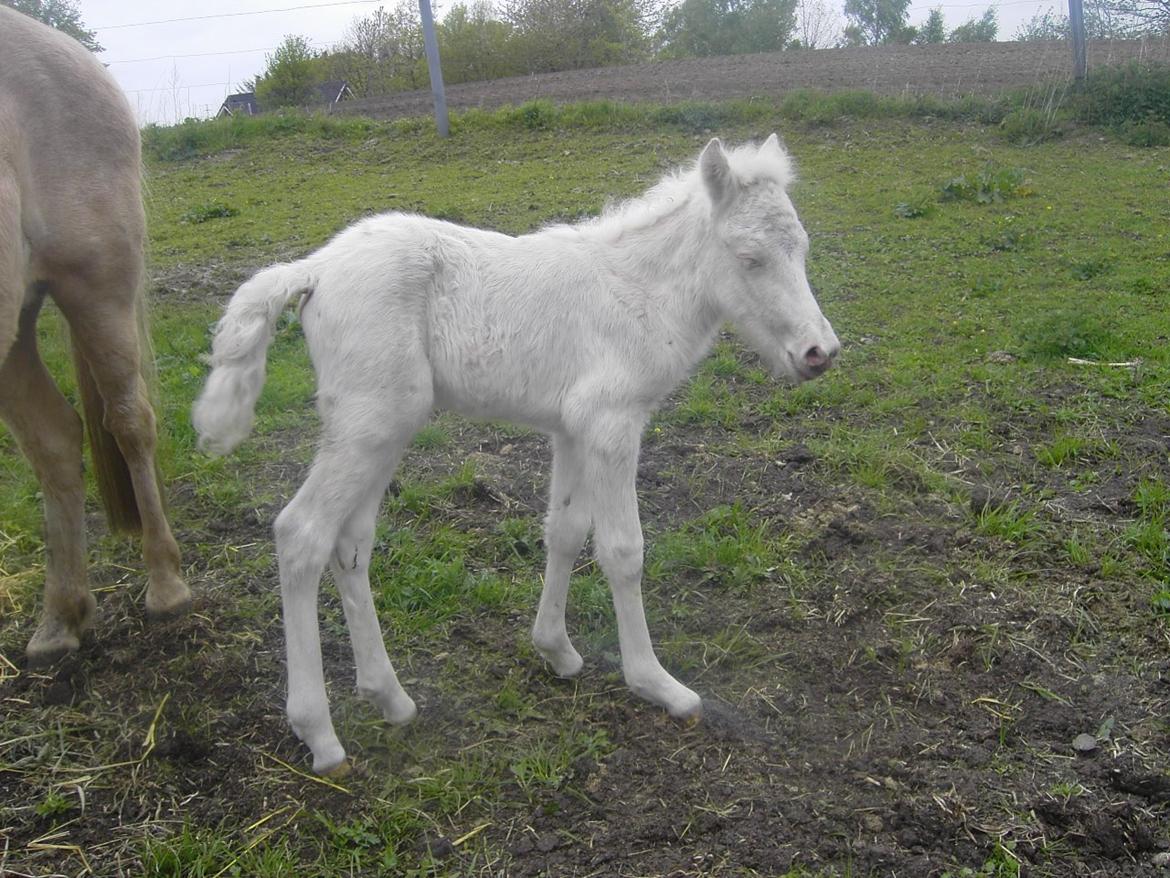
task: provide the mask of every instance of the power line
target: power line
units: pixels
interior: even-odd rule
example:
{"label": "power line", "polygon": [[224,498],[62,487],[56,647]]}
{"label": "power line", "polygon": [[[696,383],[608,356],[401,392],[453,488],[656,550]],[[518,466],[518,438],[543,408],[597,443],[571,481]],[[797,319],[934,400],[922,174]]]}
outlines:
{"label": "power line", "polygon": [[206,83],[191,85],[162,86],[150,88],[128,89],[123,89],[128,93],[134,94],[164,92],[176,92],[187,91],[198,88],[225,87],[231,86],[232,82],[222,82],[218,83]]}
{"label": "power line", "polygon": [[163,61],[177,59],[199,58],[275,51],[277,47],[265,47],[248,49],[226,51],[164,55],[151,57],[105,61],[103,62],[108,65]]}
{"label": "power line", "polygon": [[258,10],[222,13],[110,25],[91,28],[95,31],[102,31],[197,21],[260,15],[285,12],[357,5],[371,5],[375,3],[384,3],[386,0],[336,0],[331,2]]}

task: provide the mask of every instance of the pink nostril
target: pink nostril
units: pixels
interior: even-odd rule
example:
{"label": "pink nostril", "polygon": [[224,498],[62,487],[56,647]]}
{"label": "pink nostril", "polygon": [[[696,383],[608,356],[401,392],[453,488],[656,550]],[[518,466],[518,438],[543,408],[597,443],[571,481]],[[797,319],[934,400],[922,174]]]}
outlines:
{"label": "pink nostril", "polygon": [[828,355],[818,346],[812,346],[805,354],[805,362],[808,367],[815,369],[821,369],[828,366],[832,358]]}

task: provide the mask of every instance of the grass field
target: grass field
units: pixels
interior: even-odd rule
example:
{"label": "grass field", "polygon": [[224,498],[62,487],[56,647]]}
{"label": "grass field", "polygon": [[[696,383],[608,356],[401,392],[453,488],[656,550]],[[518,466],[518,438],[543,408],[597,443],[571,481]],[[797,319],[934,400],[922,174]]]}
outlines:
{"label": "grass field", "polygon": [[[91,531],[99,620],[77,657],[43,675],[24,669],[43,567],[37,487],[6,432],[0,435],[0,874],[199,876],[360,875],[1155,876],[1169,847],[1170,409],[1170,149],[1130,147],[1091,127],[1031,147],[1008,143],[998,125],[936,116],[793,114],[762,105],[650,115],[606,104],[562,115],[540,104],[491,116],[470,114],[441,142],[424,123],[294,122],[202,140],[155,141],[147,160],[155,332],[173,520],[197,603],[191,617],[156,627],[142,620],[143,579],[135,545],[106,536],[94,502]],[[549,457],[543,436],[440,414],[418,437],[383,510],[372,578],[392,658],[422,711],[414,726],[388,730],[356,696],[339,601],[324,587],[323,636],[336,724],[359,769],[341,784],[314,778],[283,717],[283,656],[270,522],[297,487],[315,447],[311,370],[294,320],[277,336],[255,434],[234,457],[212,461],[196,453],[187,413],[204,377],[210,327],[234,286],[267,262],[302,255],[363,214],[405,209],[514,233],[595,214],[609,200],[639,193],[672,165],[693,159],[709,137],[757,140],[778,129],[801,169],[793,197],[811,238],[810,280],[845,347],[837,370],[799,389],[775,385],[730,331],[647,429],[639,486],[647,542],[646,609],[664,664],[705,697],[705,722],[682,728],[623,689],[607,587],[585,554],[574,582],[569,623],[587,663],[578,681],[554,679],[526,639],[544,567],[540,533]],[[51,314],[42,339],[65,388],[71,381]]]}

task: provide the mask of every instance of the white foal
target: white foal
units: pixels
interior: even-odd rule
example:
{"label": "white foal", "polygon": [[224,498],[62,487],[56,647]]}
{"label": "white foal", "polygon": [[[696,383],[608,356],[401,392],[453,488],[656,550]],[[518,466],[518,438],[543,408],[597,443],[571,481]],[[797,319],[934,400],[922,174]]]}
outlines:
{"label": "white foal", "polygon": [[723,321],[731,321],[777,376],[798,382],[823,374],[839,352],[839,342],[813,297],[804,273],[808,239],[785,190],[793,177],[788,157],[774,134],[763,145],[727,150],[714,138],[693,168],[667,177],[645,195],[588,222],[512,237],[411,215],[387,214],[360,221],[304,260],[263,270],[237,290],[215,332],[211,374],[192,414],[202,449],[226,454],[247,436],[264,379],[266,351],[281,311],[296,296],[317,379],[323,435],[310,475],[275,523],[288,661],[288,715],[295,733],[310,747],[316,772],[346,770],[345,752],[332,726],[324,684],[317,614],[317,591],[324,567],[333,567],[354,649],[358,688],[393,723],[407,722],[417,713],[388,659],[371,597],[368,570],[377,510],[403,451],[436,407],[527,424],[552,435],[553,456],[545,581],[532,634],[536,646],[558,675],[572,676],[583,664],[565,629],[570,571],[591,529],[599,563],[612,589],[625,679],[634,692],[684,719],[701,713],[701,698],[662,668],[652,647],[641,600],[643,545],[635,489],[640,438],[652,409],[701,361]]}

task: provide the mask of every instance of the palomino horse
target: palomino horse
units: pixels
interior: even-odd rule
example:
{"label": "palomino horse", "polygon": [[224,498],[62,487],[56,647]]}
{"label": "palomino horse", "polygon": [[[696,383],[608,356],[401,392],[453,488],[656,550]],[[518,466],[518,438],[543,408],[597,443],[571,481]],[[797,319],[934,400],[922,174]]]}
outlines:
{"label": "palomino horse", "polygon": [[818,376],[832,364],[840,344],[816,303],[804,274],[808,240],[786,191],[792,176],[788,157],[774,134],[763,144],[726,151],[717,138],[707,145],[694,168],[666,177],[647,194],[582,225],[553,227],[517,238],[410,215],[388,214],[361,221],[302,261],[266,268],[237,290],[215,332],[211,374],[193,413],[202,448],[227,453],[247,436],[265,376],[266,351],[284,306],[300,295],[304,331],[317,375],[323,438],[309,477],[275,522],[275,535],[281,581],[288,667],[288,714],[293,730],[311,749],[316,772],[345,771],[347,761],[329,716],[317,620],[317,592],[323,568],[332,566],[353,643],[359,689],[392,724],[410,720],[417,709],[399,683],[385,649],[371,597],[368,572],[377,510],[403,451],[435,407],[528,424],[552,435],[553,454],[545,581],[532,634],[536,646],[558,675],[570,676],[583,667],[564,625],[570,572],[592,528],[596,555],[613,593],[624,676],[632,691],[684,719],[701,713],[701,698],[667,673],[654,654],[641,599],[643,541],[634,486],[641,435],[652,410],[701,361],[723,321],[731,320],[776,375],[797,382]]}
{"label": "palomino horse", "polygon": [[36,472],[44,496],[46,559],[43,615],[26,651],[31,662],[47,663],[75,649],[96,608],[87,583],[81,420],[52,381],[37,352],[36,321],[46,296],[53,299],[68,323],[96,473],[112,528],[140,532],[149,579],[145,607],[152,616],[169,616],[185,609],[191,598],[179,570],[179,551],[166,520],[155,463],[156,427],[141,366],[150,349],[142,341],[145,220],[140,190],[141,163],[138,128],[124,96],[101,64],[75,40],[8,8],[0,7],[0,270],[0,413]]}

